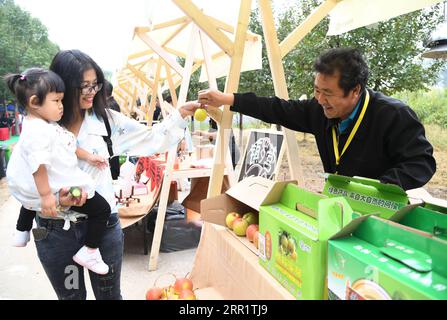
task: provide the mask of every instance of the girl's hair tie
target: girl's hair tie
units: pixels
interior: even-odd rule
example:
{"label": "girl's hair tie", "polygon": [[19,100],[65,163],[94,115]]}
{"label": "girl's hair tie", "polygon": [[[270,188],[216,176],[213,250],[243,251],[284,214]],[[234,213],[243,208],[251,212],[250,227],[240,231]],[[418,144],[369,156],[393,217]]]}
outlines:
{"label": "girl's hair tie", "polygon": [[25,75],[21,75],[19,80],[24,81],[26,80],[26,76]]}

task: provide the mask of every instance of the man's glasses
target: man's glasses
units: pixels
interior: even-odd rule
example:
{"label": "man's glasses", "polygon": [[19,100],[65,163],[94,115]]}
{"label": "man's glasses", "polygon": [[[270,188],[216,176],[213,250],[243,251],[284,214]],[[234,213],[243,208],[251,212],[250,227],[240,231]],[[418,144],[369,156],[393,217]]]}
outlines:
{"label": "man's glasses", "polygon": [[90,86],[86,86],[80,87],[80,90],[82,95],[86,95],[90,94],[94,89],[95,93],[96,93],[100,91],[102,89],[103,85],[102,83],[97,83],[97,84]]}

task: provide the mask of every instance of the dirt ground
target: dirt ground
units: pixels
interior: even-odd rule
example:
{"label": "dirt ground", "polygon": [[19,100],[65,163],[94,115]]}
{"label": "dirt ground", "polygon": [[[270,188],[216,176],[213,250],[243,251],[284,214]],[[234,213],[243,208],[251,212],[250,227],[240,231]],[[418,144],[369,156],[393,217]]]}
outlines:
{"label": "dirt ground", "polygon": [[[297,137],[300,155],[302,169],[304,177],[304,182],[305,188],[317,192],[323,191],[324,179],[322,176],[323,168],[316,145],[314,137],[308,134],[297,133]],[[440,150],[439,148],[435,148],[434,154],[437,164],[437,170],[434,176],[424,188],[434,197],[447,200],[447,150]],[[280,172],[280,179],[290,179],[290,174],[286,157],[284,157],[285,159],[282,164]]]}

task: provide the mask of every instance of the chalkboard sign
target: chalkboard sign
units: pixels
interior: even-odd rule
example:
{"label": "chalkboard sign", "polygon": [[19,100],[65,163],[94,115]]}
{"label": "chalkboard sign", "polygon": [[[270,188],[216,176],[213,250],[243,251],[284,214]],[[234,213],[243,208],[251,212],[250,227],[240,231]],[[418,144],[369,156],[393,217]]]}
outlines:
{"label": "chalkboard sign", "polygon": [[273,179],[282,146],[284,138],[282,132],[274,131],[268,131],[253,130],[250,133],[239,175],[238,181],[242,181],[245,177],[254,176],[260,176],[269,179]]}

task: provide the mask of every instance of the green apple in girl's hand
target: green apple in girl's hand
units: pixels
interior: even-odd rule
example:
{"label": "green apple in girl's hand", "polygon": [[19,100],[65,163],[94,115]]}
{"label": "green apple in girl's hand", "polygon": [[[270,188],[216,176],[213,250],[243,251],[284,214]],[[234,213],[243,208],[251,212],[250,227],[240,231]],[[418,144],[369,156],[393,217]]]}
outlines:
{"label": "green apple in girl's hand", "polygon": [[78,187],[71,187],[69,192],[70,192],[71,195],[75,198],[79,198],[81,196],[81,192],[82,193],[80,188]]}
{"label": "green apple in girl's hand", "polygon": [[127,159],[126,155],[120,155],[119,158],[119,165],[121,165],[126,162],[126,157]]}

